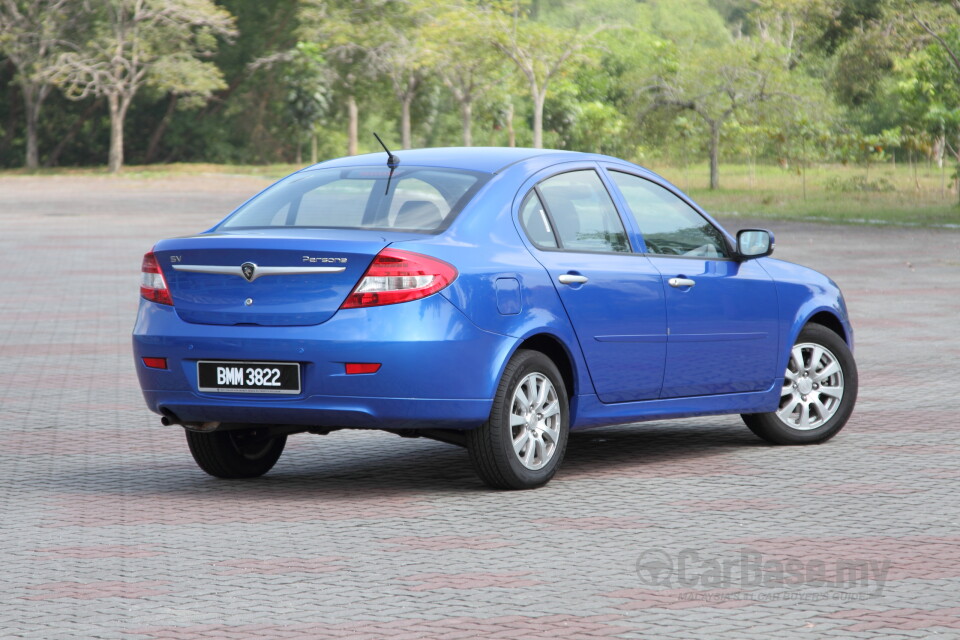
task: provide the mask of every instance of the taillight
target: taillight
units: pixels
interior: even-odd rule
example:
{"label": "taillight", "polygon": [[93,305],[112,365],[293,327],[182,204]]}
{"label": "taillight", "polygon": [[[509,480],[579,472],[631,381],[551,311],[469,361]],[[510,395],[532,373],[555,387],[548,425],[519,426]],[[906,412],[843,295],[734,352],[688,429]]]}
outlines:
{"label": "taillight", "polygon": [[448,263],[420,254],[393,249],[384,249],[374,259],[353,291],[342,304],[341,308],[369,307],[393,304],[420,299],[439,291],[451,283],[458,275],[457,270]]}
{"label": "taillight", "polygon": [[173,305],[172,299],[159,265],[152,251],[144,255],[142,263],[141,274],[140,294],[145,299],[162,304]]}

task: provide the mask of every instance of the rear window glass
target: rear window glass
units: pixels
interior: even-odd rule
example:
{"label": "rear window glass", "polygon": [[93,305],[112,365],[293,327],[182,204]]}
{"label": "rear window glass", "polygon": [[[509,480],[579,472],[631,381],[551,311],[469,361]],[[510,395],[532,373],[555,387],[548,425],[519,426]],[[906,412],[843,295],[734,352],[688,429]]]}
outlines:
{"label": "rear window glass", "polygon": [[379,166],[338,169],[322,169],[296,174],[278,183],[251,200],[218,226],[219,230],[243,228],[286,227],[314,227],[432,232],[444,229],[488,178],[488,174],[462,170],[421,167],[399,167],[392,174],[388,168]]}

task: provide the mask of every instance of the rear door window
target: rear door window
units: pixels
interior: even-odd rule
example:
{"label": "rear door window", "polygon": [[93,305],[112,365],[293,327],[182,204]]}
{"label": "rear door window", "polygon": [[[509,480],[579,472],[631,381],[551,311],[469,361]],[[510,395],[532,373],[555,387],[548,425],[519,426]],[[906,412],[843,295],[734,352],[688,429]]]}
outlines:
{"label": "rear door window", "polygon": [[570,251],[593,252],[630,252],[630,247],[624,227],[614,204],[598,174],[592,170],[579,170],[556,175],[538,184],[528,197],[521,209],[521,220],[531,242],[541,248],[559,248]]}

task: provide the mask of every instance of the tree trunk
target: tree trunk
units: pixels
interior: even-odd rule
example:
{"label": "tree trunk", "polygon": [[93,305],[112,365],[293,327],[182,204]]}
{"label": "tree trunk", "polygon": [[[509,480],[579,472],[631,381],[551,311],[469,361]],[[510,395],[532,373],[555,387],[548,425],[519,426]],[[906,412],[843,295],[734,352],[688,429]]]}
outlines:
{"label": "tree trunk", "polygon": [[403,149],[410,149],[412,145],[411,124],[411,114],[410,114],[413,95],[407,94],[401,101],[401,145]]}
{"label": "tree trunk", "polygon": [[469,101],[463,101],[461,104],[462,130],[463,134],[463,142],[464,146],[468,147],[472,146],[472,103]]}
{"label": "tree trunk", "polygon": [[172,93],[171,97],[164,115],[149,139],[148,146],[144,161],[147,165],[153,162],[158,147],[173,115],[179,98],[178,94]]}
{"label": "tree trunk", "polygon": [[941,164],[940,168],[941,178],[941,185],[940,189],[941,193],[941,200],[946,199],[946,170],[945,163],[943,163],[941,157]]}
{"label": "tree trunk", "polygon": [[111,173],[116,173],[122,168],[124,160],[123,147],[123,129],[126,112],[130,101],[119,95],[107,95],[110,115],[110,142],[108,162],[108,168]]}
{"label": "tree trunk", "polygon": [[317,134],[314,129],[311,133],[311,165],[318,163],[318,139]]}
{"label": "tree trunk", "polygon": [[[9,88],[8,94],[9,104],[6,125],[2,128],[4,132],[2,138],[0,138],[0,157],[6,156],[8,150],[12,144],[15,133],[19,132],[18,122],[20,105],[22,104],[22,100],[16,100],[16,92],[21,89],[18,84],[10,80],[7,85]],[[0,72],[0,79],[4,76],[11,76],[15,74],[16,70],[12,62],[6,61],[6,68]]]}
{"label": "tree trunk", "polygon": [[534,88],[532,95],[534,108],[533,115],[533,147],[538,149],[543,147],[543,113],[545,98],[545,92],[538,91]]}
{"label": "tree trunk", "polygon": [[352,94],[347,97],[348,121],[348,148],[347,152],[349,156],[358,155],[358,121],[359,117],[358,110],[358,106],[355,98]]}
{"label": "tree trunk", "polygon": [[807,162],[806,157],[806,152],[805,139],[802,139],[800,166],[802,181],[802,197],[805,202],[807,199],[807,192],[806,175],[805,171]]}
{"label": "tree trunk", "polygon": [[710,189],[713,190],[719,189],[719,164],[718,160],[719,154],[721,122],[717,121],[709,122],[711,131],[710,148]]}
{"label": "tree trunk", "polygon": [[915,162],[913,149],[911,149],[909,153],[909,158],[915,184],[915,190],[920,193],[921,189],[921,186],[919,182],[917,170],[917,166],[918,162]]}
{"label": "tree trunk", "polygon": [[29,169],[35,169],[39,168],[38,134],[37,130],[41,105],[46,93],[43,88],[35,85],[22,86],[22,93],[25,109],[26,131],[26,151],[25,166]]}
{"label": "tree trunk", "polygon": [[516,136],[514,126],[514,104],[510,102],[507,109],[507,120],[508,142],[508,147],[516,147]]}

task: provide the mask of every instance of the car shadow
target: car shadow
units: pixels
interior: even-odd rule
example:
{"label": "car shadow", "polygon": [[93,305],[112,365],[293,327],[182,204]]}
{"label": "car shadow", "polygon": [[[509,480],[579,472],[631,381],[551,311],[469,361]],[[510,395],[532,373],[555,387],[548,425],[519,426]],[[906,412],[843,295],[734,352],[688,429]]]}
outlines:
{"label": "car shadow", "polygon": [[706,418],[631,424],[572,432],[561,473],[566,479],[600,476],[613,476],[689,475],[694,469],[705,475],[723,474],[725,468],[736,472],[743,464],[735,454],[743,449],[768,446],[755,436],[738,419],[710,417]]}
{"label": "car shadow", "polygon": [[[347,431],[324,436],[296,436],[289,438],[287,449],[274,469],[264,477],[245,480],[221,480],[207,476],[193,464],[185,443],[180,458],[170,452],[145,459],[127,458],[120,464],[114,458],[103,458],[95,468],[88,467],[54,481],[63,485],[60,490],[73,494],[121,493],[129,498],[167,496],[254,501],[265,499],[294,503],[301,500],[342,501],[399,496],[423,498],[429,495],[457,495],[466,492],[490,492],[473,473],[466,449],[425,439],[402,438],[378,432]],[[553,483],[600,478],[742,474],[744,465],[736,453],[749,448],[766,446],[733,418],[714,417],[706,418],[631,424],[572,432],[563,464]]]}

